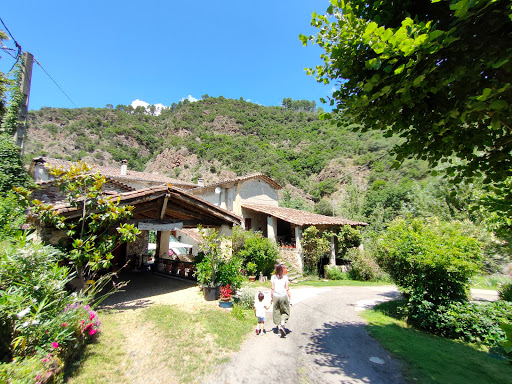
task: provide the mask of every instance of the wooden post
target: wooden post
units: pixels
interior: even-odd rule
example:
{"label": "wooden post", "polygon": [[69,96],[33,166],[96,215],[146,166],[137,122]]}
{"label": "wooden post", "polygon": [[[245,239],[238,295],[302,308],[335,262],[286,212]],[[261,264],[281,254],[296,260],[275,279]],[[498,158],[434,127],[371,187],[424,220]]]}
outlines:
{"label": "wooden post", "polygon": [[26,51],[23,55],[23,60],[21,74],[21,83],[19,84],[23,97],[23,99],[20,106],[17,129],[14,138],[16,144],[20,147],[21,151],[21,155],[23,155],[24,145],[24,140],[26,132],[26,126],[28,118],[28,110],[30,90],[32,72],[33,62],[33,55]]}

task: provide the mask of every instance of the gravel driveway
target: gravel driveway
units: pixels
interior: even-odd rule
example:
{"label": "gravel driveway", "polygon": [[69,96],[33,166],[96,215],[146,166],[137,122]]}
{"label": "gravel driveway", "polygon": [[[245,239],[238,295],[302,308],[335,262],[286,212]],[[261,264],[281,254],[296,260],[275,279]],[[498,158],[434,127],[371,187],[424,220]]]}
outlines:
{"label": "gravel driveway", "polygon": [[[292,290],[292,309],[291,318],[288,324],[289,333],[285,338],[281,338],[273,327],[271,320],[266,322],[267,334],[262,336],[253,335],[244,342],[240,352],[233,355],[230,362],[220,366],[214,374],[204,380],[204,384],[228,384],[269,382],[288,383],[357,383],[396,384],[405,383],[401,373],[401,363],[390,357],[389,353],[367,334],[364,321],[358,316],[357,312],[379,301],[389,300],[398,296],[396,289],[391,286],[372,287],[297,288]],[[267,312],[267,320],[271,319],[271,314]]]}
{"label": "gravel driveway", "polygon": [[[203,380],[203,384],[230,384],[272,382],[288,384],[344,383],[404,384],[401,362],[391,358],[388,352],[367,334],[364,321],[358,316],[358,312],[379,302],[395,298],[400,295],[394,286],[374,286],[366,287],[292,288],[292,300],[291,319],[287,325],[289,332],[286,338],[281,338],[272,324],[272,312],[267,312],[267,334],[260,336],[251,334],[243,344],[240,351],[232,355],[230,362],[221,365],[214,373]],[[153,274],[125,273],[122,278],[131,281],[126,290],[110,297],[103,303],[104,307],[131,312],[156,304],[172,305],[177,303],[184,310],[195,311],[204,306],[218,306],[217,302],[204,302],[196,283],[168,278]],[[473,300],[496,300],[496,291],[472,290]],[[265,291],[267,301],[271,292]]]}

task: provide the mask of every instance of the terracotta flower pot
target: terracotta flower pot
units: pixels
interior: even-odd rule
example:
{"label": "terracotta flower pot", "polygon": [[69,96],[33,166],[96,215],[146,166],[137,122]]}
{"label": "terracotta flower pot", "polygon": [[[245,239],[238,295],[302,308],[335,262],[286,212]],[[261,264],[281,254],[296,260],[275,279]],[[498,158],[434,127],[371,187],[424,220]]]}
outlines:
{"label": "terracotta flower pot", "polygon": [[249,278],[250,282],[254,282],[256,278],[256,276],[249,276]]}

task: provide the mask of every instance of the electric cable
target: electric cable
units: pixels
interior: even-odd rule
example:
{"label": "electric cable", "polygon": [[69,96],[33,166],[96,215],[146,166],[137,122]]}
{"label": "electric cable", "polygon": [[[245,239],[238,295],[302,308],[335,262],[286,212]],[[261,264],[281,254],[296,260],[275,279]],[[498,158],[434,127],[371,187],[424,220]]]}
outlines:
{"label": "electric cable", "polygon": [[59,85],[52,77],[44,68],[37,59],[34,58],[34,60],[45,73],[53,82],[68,99],[76,108],[79,108],[74,102],[65,92]]}

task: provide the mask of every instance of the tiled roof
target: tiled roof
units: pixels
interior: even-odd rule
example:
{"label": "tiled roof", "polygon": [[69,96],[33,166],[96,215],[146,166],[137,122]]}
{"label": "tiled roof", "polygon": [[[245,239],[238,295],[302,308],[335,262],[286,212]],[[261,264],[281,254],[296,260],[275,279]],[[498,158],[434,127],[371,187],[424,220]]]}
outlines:
{"label": "tiled roof", "polygon": [[[119,197],[121,203],[130,204],[135,201],[141,203],[150,201],[159,198],[168,194],[175,196],[178,200],[187,201],[196,205],[198,210],[196,213],[207,210],[210,214],[235,224],[240,224],[242,218],[231,212],[216,206],[196,196],[186,192],[182,189],[166,185],[160,185],[143,189],[118,194],[110,196],[113,198]],[[77,207],[73,207],[68,203],[61,204],[53,205],[53,211],[58,214],[63,214],[77,211]]]}
{"label": "tiled roof", "polygon": [[192,192],[196,192],[217,187],[220,186],[232,183],[235,183],[252,179],[262,179],[276,189],[283,189],[279,184],[269,177],[261,173],[257,173],[249,175],[242,176],[231,179],[226,180],[212,184],[194,188]]}
{"label": "tiled roof", "polygon": [[[107,187],[111,185],[117,186],[119,189],[123,190],[123,192],[135,191],[136,189],[113,178],[109,176],[106,176],[107,183],[106,185]],[[36,183],[38,184],[40,188],[46,188],[52,186],[57,186],[57,180],[53,179],[51,180],[43,181]]]}
{"label": "tiled roof", "polygon": [[368,225],[367,223],[348,220],[343,218],[326,216],[299,210],[288,208],[265,205],[243,203],[241,208],[246,208],[258,212],[264,213],[299,226],[312,225],[336,225],[364,226]]}
{"label": "tiled roof", "polygon": [[202,238],[198,231],[194,229],[190,228],[183,228],[178,231],[184,233],[191,238],[195,240],[199,243],[202,243]]}
{"label": "tiled roof", "polygon": [[[118,180],[135,181],[143,181],[157,183],[167,184],[167,183],[184,188],[192,188],[197,187],[197,184],[174,179],[161,174],[148,173],[135,171],[128,169],[126,175],[120,175],[120,167],[115,167],[101,166],[94,164],[88,164],[92,169],[93,172],[99,172],[101,175],[114,177]],[[33,161],[44,163],[45,167],[54,167],[67,169],[74,163],[66,160],[44,157],[39,158],[34,158]]]}

